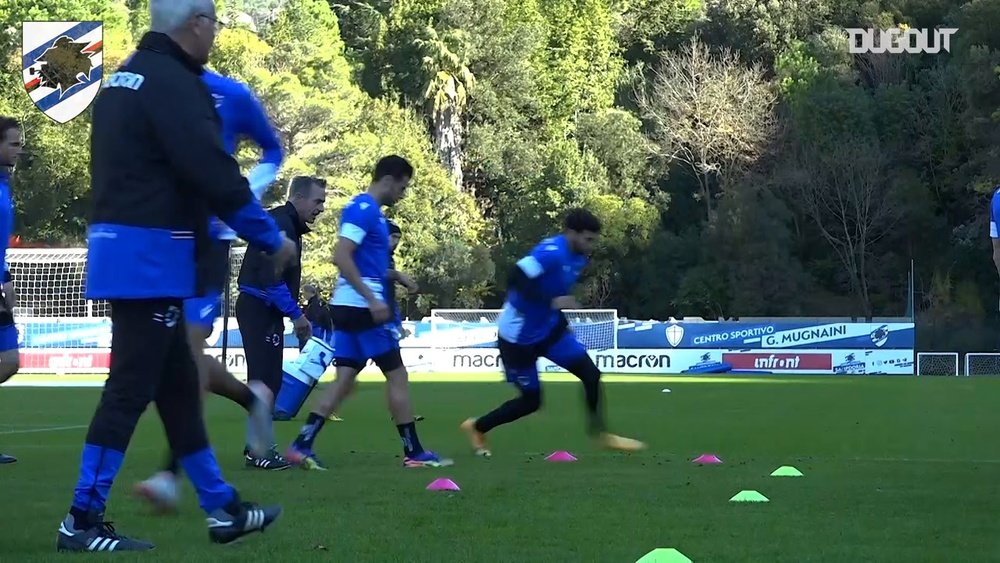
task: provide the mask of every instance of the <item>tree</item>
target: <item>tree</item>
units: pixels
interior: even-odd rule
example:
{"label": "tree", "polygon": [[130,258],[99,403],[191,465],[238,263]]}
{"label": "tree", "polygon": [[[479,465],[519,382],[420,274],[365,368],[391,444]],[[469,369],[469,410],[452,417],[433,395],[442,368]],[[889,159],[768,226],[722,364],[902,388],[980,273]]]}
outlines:
{"label": "tree", "polygon": [[424,51],[423,68],[427,77],[424,98],[427,102],[432,125],[434,147],[442,164],[448,172],[457,190],[461,190],[464,184],[463,163],[464,116],[471,90],[475,84],[475,77],[469,69],[469,59],[466,46],[468,41],[464,32],[456,30],[440,34],[429,24],[425,29],[426,38],[416,38],[413,44]]}
{"label": "tree", "polygon": [[663,54],[659,65],[654,69],[646,87],[636,93],[643,117],[649,124],[658,155],[670,162],[678,162],[690,167],[699,182],[699,193],[696,197],[705,205],[707,220],[713,221],[715,213],[714,201],[720,192],[724,192],[763,152],[774,131],[774,108],[777,96],[764,78],[764,71],[757,65],[747,68],[733,52],[725,49],[717,56],[713,56],[706,45],[696,37],[680,52]]}
{"label": "tree", "polygon": [[830,15],[835,6],[845,0],[770,0],[766,1],[750,0],[706,0],[706,15],[702,27],[707,42],[712,45],[733,49],[740,54],[742,59],[761,63],[766,69],[771,67],[776,55],[782,52],[793,42],[806,37],[819,30],[823,23]]}
{"label": "tree", "polygon": [[870,317],[873,313],[869,279],[871,272],[870,260],[876,243],[891,232],[901,217],[899,186],[888,176],[889,160],[880,147],[878,139],[857,135],[827,139],[823,144],[810,144],[800,137],[793,142],[791,168],[784,170],[784,186],[788,201],[795,203],[812,222],[822,237],[833,249],[850,278],[851,289],[863,314]]}

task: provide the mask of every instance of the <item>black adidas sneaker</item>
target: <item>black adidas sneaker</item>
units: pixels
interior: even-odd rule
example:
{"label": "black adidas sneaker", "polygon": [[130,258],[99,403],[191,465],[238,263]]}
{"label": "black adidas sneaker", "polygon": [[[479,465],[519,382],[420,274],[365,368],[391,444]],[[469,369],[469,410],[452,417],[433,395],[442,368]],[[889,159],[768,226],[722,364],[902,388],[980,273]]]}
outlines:
{"label": "black adidas sneaker", "polygon": [[146,551],[155,549],[154,544],[142,540],[132,539],[117,533],[111,522],[105,522],[102,514],[91,514],[92,526],[86,529],[79,529],[73,516],[68,514],[59,527],[57,543],[57,550],[61,552],[103,552],[126,551]]}
{"label": "black adidas sneaker", "polygon": [[207,518],[210,540],[215,543],[226,544],[235,541],[248,534],[258,531],[262,532],[281,515],[282,510],[281,506],[271,506],[263,507],[257,504],[235,501],[228,506],[215,510]]}
{"label": "black adidas sneaker", "polygon": [[272,471],[281,471],[289,468],[292,464],[280,454],[277,451],[276,447],[273,445],[270,451],[266,456],[257,456],[247,447],[244,452],[245,464],[246,468],[254,468]]}

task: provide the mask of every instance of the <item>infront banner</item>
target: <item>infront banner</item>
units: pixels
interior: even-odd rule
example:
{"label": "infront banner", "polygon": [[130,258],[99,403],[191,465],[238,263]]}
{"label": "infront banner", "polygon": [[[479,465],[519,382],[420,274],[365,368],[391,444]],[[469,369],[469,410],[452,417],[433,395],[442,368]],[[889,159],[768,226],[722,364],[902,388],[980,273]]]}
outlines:
{"label": "infront banner", "polygon": [[[662,349],[621,349],[590,353],[598,368],[606,373],[625,374],[662,374],[725,373],[770,374],[880,374],[913,375],[914,355],[912,350],[860,350],[807,349],[779,352],[767,349],[716,350],[671,350]],[[503,369],[498,350],[482,348],[459,349],[428,351],[436,359],[432,362],[433,371],[458,373],[477,372],[495,372]],[[547,359],[539,359],[538,366],[540,372],[566,372]]]}

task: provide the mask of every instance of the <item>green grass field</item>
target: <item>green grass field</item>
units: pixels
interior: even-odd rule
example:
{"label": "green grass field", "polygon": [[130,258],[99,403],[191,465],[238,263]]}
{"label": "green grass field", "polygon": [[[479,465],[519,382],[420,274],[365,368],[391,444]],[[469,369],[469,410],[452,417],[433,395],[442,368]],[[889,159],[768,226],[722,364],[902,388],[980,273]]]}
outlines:
{"label": "green grass field", "polygon": [[[403,470],[397,436],[383,405],[381,385],[364,383],[342,412],[345,422],[328,424],[316,444],[332,471],[264,473],[242,468],[243,418],[238,408],[214,396],[207,407],[210,434],[225,472],[246,498],[283,502],[286,513],[270,530],[233,546],[211,546],[191,488],[185,483],[183,511],[174,517],[156,517],[129,495],[132,483],[157,469],[165,452],[162,431],[153,409],[141,421],[111,500],[108,515],[124,533],[158,542],[158,550],[140,558],[151,561],[392,561],[633,562],[655,547],[676,547],[694,561],[1000,561],[996,520],[1000,474],[1000,379],[886,377],[738,378],[660,378],[654,383],[610,383],[606,386],[611,424],[620,433],[648,441],[651,450],[631,456],[597,451],[583,435],[581,389],[573,383],[547,383],[545,408],[537,415],[492,433],[493,459],[473,458],[456,426],[464,418],[487,410],[511,394],[502,383],[413,383],[416,411],[427,419],[417,425],[424,445],[455,458],[456,466],[441,470]],[[7,561],[52,561],[57,527],[69,504],[85,429],[100,392],[96,389],[6,389],[0,390],[0,450],[19,456],[20,463],[0,467],[3,532],[0,536],[0,559]],[[423,487],[439,475],[452,478],[463,487],[460,493],[429,493]],[[740,489],[757,489],[772,501],[754,505],[727,502]],[[559,464],[542,461],[545,453],[567,448],[580,458],[576,463]],[[724,465],[699,467],[688,461],[705,451],[720,455]],[[803,478],[770,478],[768,473],[786,463],[802,470]],[[299,423],[276,423],[282,446],[295,436]]]}

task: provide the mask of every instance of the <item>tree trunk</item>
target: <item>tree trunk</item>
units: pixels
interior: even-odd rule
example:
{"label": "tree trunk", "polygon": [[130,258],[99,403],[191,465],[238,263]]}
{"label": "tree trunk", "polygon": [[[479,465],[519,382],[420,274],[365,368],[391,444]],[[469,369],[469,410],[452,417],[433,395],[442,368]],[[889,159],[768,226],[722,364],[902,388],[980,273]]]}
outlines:
{"label": "tree trunk", "polygon": [[447,171],[457,191],[462,191],[464,183],[462,145],[462,132],[461,116],[452,103],[448,103],[435,112],[434,119],[434,147],[440,161]]}

